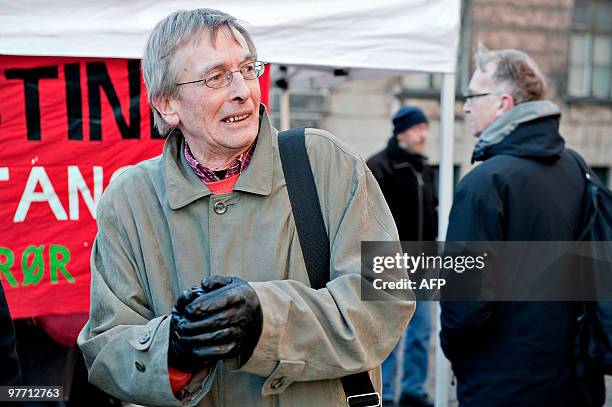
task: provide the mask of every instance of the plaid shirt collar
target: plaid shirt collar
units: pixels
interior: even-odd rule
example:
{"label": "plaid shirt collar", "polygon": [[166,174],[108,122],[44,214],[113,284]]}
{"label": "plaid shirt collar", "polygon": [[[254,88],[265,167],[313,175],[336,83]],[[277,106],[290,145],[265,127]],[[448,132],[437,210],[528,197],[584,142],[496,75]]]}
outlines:
{"label": "plaid shirt collar", "polygon": [[207,183],[219,181],[229,178],[244,171],[248,165],[252,157],[257,140],[256,139],[248,150],[238,156],[228,167],[224,175],[220,177],[212,170],[199,164],[192,154],[186,140],[185,141],[185,145],[184,154],[188,164],[199,178],[204,182]]}

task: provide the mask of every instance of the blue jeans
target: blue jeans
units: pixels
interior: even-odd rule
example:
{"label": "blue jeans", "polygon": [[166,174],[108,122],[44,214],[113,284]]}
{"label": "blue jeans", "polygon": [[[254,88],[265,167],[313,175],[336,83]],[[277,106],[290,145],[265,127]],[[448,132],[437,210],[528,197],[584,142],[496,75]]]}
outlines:
{"label": "blue jeans", "polygon": [[425,383],[427,376],[429,343],[431,328],[431,302],[418,302],[413,316],[407,328],[402,337],[392,352],[382,365],[383,391],[382,398],[386,400],[397,400],[396,383],[400,383],[400,393],[410,395],[417,396],[425,394]]}

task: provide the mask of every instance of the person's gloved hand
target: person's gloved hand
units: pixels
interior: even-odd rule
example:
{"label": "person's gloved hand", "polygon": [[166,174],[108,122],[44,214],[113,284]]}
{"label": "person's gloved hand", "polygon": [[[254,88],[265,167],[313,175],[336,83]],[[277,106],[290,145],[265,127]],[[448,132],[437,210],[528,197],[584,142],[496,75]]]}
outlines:
{"label": "person's gloved hand", "polygon": [[204,367],[206,361],[194,355],[192,346],[179,335],[177,331],[177,327],[184,314],[185,306],[199,296],[205,294],[200,286],[195,286],[184,291],[178,299],[173,309],[171,316],[168,355],[168,363],[170,367],[186,372],[196,372]]}
{"label": "person's gloved hand", "polygon": [[[238,365],[242,366],[250,357],[259,339],[262,330],[263,316],[259,300],[253,288],[245,281],[236,277],[212,276],[202,281],[202,289],[207,293],[190,302],[185,308],[185,314],[191,323],[178,326],[182,334],[198,338],[198,333],[206,332],[214,338],[213,342],[227,345],[226,349],[215,350],[215,356],[219,359],[226,359],[238,357]],[[203,340],[208,341],[208,337],[204,335]]]}
{"label": "person's gloved hand", "polygon": [[[183,295],[177,302],[170,330],[174,332],[176,347],[180,354],[190,354],[187,358],[194,361],[197,366],[201,366],[202,362],[213,361],[238,357],[238,365],[242,366],[252,354],[261,333],[263,318],[258,297],[250,285],[245,281],[236,277],[211,276],[202,282],[202,290],[203,294],[193,295],[197,290],[193,289],[191,295]],[[182,315],[178,315],[182,309]]]}

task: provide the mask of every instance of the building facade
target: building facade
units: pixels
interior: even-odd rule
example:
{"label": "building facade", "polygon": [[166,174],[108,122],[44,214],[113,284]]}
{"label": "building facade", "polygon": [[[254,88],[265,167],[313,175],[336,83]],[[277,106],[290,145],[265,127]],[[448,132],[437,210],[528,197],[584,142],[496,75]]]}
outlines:
{"label": "building facade", "polygon": [[[463,0],[462,4],[461,33],[456,74],[455,133],[454,163],[456,181],[474,166],[469,161],[475,140],[463,116],[461,95],[466,92],[473,65],[472,57],[478,43],[482,42],[489,49],[515,48],[523,50],[533,57],[547,76],[549,84],[548,96],[562,109],[561,132],[569,146],[582,154],[608,186],[612,186],[612,0]],[[401,104],[415,104],[423,108],[431,121],[429,142],[426,151],[432,165],[437,166],[439,159],[439,92],[441,74],[412,73],[399,76],[382,76],[361,80],[346,80],[330,86],[306,86],[294,87],[290,85],[291,126],[318,126],[336,134],[366,158],[383,148],[391,133],[390,118]],[[278,109],[281,90],[273,87],[271,101],[272,118],[279,124]]]}

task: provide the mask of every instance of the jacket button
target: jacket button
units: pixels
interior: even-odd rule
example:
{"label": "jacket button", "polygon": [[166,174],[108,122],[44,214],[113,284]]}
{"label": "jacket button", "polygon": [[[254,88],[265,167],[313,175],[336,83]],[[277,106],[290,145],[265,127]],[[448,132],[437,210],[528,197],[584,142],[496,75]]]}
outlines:
{"label": "jacket button", "polygon": [[224,214],[227,210],[227,205],[223,202],[219,201],[214,204],[214,211],[218,214]]}
{"label": "jacket button", "polygon": [[279,389],[280,388],[285,384],[284,379],[283,377],[276,379],[271,383],[271,388],[275,390]]}
{"label": "jacket button", "polygon": [[144,372],[146,369],[145,365],[143,363],[136,361],[135,364],[136,369],[141,372]]}
{"label": "jacket button", "polygon": [[139,337],[138,341],[140,344],[144,344],[148,342],[150,338],[150,336],[149,332],[146,332]]}

